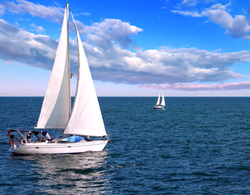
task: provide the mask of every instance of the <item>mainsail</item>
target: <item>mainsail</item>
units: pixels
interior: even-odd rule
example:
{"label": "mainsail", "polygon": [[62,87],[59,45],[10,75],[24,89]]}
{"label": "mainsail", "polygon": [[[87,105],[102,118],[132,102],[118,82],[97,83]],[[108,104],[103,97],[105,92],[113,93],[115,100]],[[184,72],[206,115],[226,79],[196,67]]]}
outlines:
{"label": "mainsail", "polygon": [[164,95],[161,89],[162,94],[162,98],[161,105],[164,106],[165,106],[165,100]]}
{"label": "mainsail", "polygon": [[66,5],[62,29],[58,46],[54,63],[50,79],[46,93],[43,103],[41,111],[37,124],[36,128],[46,129],[57,128],[64,129],[68,122],[71,111],[70,83],[70,77],[69,42],[68,18],[69,16],[68,9],[68,5]]}
{"label": "mainsail", "polygon": [[79,59],[78,60],[79,65],[78,72],[78,80],[77,87],[74,104],[73,108],[72,113],[67,126],[64,132],[66,134],[84,135],[97,136],[102,136],[106,135],[106,132],[102,116],[97,97],[92,78],[87,60],[82,44],[74,19],[72,14],[72,16],[75,27],[77,38]]}

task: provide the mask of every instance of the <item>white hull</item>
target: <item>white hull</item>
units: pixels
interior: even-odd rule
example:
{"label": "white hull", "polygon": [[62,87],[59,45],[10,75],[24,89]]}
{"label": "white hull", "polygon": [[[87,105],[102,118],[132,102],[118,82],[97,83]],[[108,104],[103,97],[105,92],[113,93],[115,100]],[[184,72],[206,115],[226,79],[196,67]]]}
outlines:
{"label": "white hull", "polygon": [[102,140],[88,141],[82,140],[82,141],[75,143],[51,143],[47,142],[29,143],[17,145],[12,144],[9,150],[11,152],[15,154],[71,154],[82,153],[90,151],[102,151],[106,145],[108,141],[109,140]]}
{"label": "white hull", "polygon": [[152,108],[154,109],[166,109],[163,107],[165,106],[157,105]]}

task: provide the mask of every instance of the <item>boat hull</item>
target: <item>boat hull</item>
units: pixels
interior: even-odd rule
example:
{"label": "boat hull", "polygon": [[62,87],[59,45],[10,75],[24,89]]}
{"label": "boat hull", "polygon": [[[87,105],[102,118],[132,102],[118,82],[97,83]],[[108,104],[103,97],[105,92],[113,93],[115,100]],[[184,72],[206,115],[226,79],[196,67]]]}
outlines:
{"label": "boat hull", "polygon": [[164,110],[165,109],[164,106],[154,106],[153,109],[159,109]]}
{"label": "boat hull", "polygon": [[90,151],[102,151],[106,145],[108,141],[109,140],[100,140],[88,141],[82,140],[82,141],[75,143],[51,143],[47,142],[41,143],[42,142],[34,143],[28,143],[24,144],[16,145],[13,144],[10,148],[9,151],[15,154],[73,154],[82,153]]}

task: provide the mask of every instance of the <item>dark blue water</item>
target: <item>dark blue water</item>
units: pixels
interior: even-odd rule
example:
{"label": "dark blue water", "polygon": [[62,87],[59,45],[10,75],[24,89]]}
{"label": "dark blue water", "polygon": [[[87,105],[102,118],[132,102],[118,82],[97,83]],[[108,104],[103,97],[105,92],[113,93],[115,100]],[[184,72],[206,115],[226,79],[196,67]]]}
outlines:
{"label": "dark blue water", "polygon": [[33,128],[38,118],[43,98],[15,98],[1,97],[0,102],[0,149],[1,153],[0,162],[0,194],[141,194],[224,194],[250,194],[250,98],[166,98],[166,110],[153,110],[152,107],[155,103],[157,98],[135,97],[116,98],[106,97],[99,98],[100,103],[106,128],[112,142],[107,145],[104,151],[92,153],[91,152],[78,155],[49,155],[15,156],[8,152],[7,128]]}

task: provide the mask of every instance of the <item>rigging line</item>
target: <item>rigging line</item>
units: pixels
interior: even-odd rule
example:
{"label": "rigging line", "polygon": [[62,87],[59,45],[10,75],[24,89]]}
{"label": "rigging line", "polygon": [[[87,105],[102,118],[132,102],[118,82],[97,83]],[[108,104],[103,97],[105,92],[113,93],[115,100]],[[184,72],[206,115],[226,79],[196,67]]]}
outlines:
{"label": "rigging line", "polygon": [[33,99],[32,97],[29,103],[29,105],[27,109],[25,119],[23,123],[23,128],[24,128],[27,118],[28,113],[30,109],[32,100]]}
{"label": "rigging line", "polygon": [[70,135],[63,134],[65,133],[63,132],[59,129],[55,129],[57,130],[66,137],[70,137]]}

